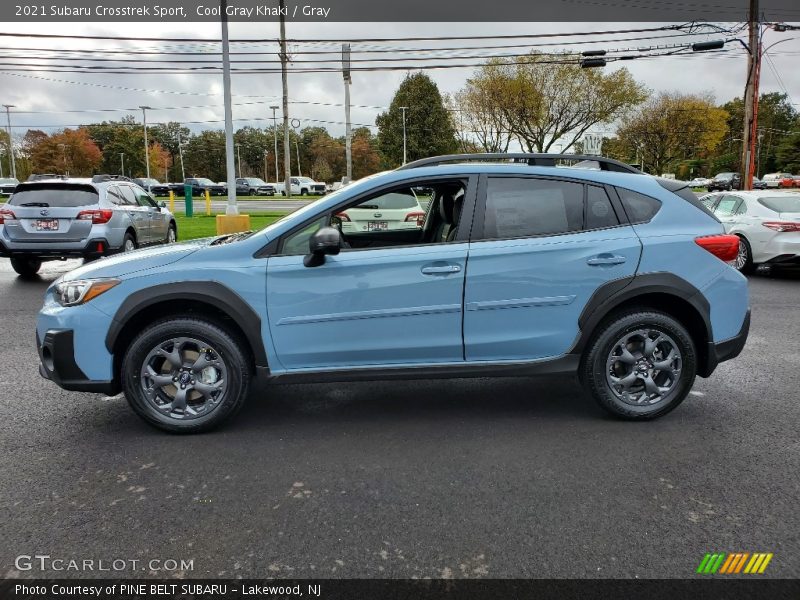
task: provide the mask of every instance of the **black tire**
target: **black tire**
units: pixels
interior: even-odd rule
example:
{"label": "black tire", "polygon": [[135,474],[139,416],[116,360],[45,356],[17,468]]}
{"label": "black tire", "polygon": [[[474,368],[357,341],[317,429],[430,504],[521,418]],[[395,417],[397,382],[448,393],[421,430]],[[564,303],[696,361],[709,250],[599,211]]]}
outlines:
{"label": "black tire", "polygon": [[[580,368],[580,379],[585,389],[604,410],[619,418],[630,420],[648,420],[663,416],[678,406],[688,394],[695,379],[697,368],[697,356],[694,342],[684,326],[668,314],[645,308],[640,308],[618,313],[605,320],[600,326],[587,347]],[[607,366],[619,340],[642,329],[665,334],[676,344],[680,357],[679,373],[671,387],[661,398],[651,404],[638,404],[630,403],[617,396],[611,386],[608,376],[611,368],[617,368],[618,362],[612,367]],[[632,365],[631,372],[636,370]]]}
{"label": "black tire", "polygon": [[174,238],[174,242],[178,242],[177,231],[177,227],[175,223],[176,222],[171,222],[168,228],[168,233],[165,242],[167,244],[171,243],[170,237],[170,233],[172,233]]}
{"label": "black tire", "polygon": [[42,262],[41,260],[33,258],[12,257],[10,260],[12,267],[17,274],[24,277],[31,277],[37,274],[41,266]]}
{"label": "black tire", "polygon": [[746,238],[740,236],[740,245],[739,252],[744,254],[744,261],[740,266],[737,256],[737,261],[735,264],[735,268],[744,274],[751,274],[756,271],[757,266],[752,259],[752,250],[750,245]]}
{"label": "black tire", "polygon": [[[199,318],[171,317],[151,324],[133,340],[126,352],[123,360],[121,374],[124,394],[134,412],[152,426],[172,433],[199,433],[213,429],[232,417],[240,410],[246,399],[251,378],[250,358],[243,341],[213,321]],[[219,359],[224,365],[227,376],[225,380],[226,388],[218,404],[206,414],[186,419],[169,416],[158,410],[148,398],[143,387],[141,373],[144,361],[153,349],[173,338],[186,337],[196,339],[217,350]]]}
{"label": "black tire", "polygon": [[[119,251],[122,253],[129,251],[134,250],[138,248],[138,244],[134,235],[129,231],[124,236],[122,245]],[[132,245],[133,247],[129,249],[129,245]]]}
{"label": "black tire", "polygon": [[304,188],[302,188],[301,191],[301,196],[305,196],[308,195],[308,190]]}

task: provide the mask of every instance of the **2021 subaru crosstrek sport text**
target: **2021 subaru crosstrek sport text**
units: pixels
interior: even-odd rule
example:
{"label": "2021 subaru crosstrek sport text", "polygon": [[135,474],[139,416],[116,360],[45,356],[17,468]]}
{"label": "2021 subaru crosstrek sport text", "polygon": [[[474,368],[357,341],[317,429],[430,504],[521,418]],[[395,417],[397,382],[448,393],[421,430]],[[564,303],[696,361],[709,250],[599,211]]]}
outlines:
{"label": "2021 subaru crosstrek sport text", "polygon": [[[683,183],[656,179],[610,159],[589,158],[571,167],[557,166],[566,156],[520,154],[451,156],[426,159],[351,184],[261,230],[118,255],[72,271],[49,286],[36,328],[42,375],[66,389],[125,395],[134,411],[150,424],[173,432],[197,432],[216,426],[239,410],[257,373],[272,383],[366,379],[576,374],[601,407],[622,418],[647,419],[664,415],[683,401],[697,376],[708,377],[720,362],[737,356],[744,346],[750,322],[746,279],[727,263],[737,257],[739,238],[729,235]],[[413,193],[425,189],[424,217],[413,227],[393,227],[380,209],[382,196]],[[369,211],[376,226],[343,232],[341,215],[351,209]]]}

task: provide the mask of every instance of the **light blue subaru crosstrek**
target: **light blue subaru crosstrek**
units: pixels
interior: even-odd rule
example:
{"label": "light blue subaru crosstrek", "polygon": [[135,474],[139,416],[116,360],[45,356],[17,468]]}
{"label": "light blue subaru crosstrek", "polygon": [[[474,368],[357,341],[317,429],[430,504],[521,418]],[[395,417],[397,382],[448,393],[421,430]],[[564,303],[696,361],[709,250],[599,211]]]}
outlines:
{"label": "light blue subaru crosstrek", "polygon": [[[217,425],[240,409],[256,374],[280,383],[368,379],[577,374],[587,390],[608,412],[629,419],[651,419],[671,411],[687,396],[696,376],[709,377],[719,363],[739,355],[745,343],[750,322],[746,279],[727,263],[736,258],[739,243],[682,183],[646,176],[628,165],[604,158],[527,154],[446,156],[426,159],[354,183],[279,220],[263,230],[138,251],[101,260],[66,274],[48,288],[36,328],[41,374],[67,390],[125,394],[134,411],[152,425],[173,432],[199,432]],[[426,214],[411,213],[413,228],[383,215],[386,194],[397,204],[405,195]],[[359,209],[359,227],[341,233],[350,209]],[[568,160],[583,160],[572,167],[559,166]]]}

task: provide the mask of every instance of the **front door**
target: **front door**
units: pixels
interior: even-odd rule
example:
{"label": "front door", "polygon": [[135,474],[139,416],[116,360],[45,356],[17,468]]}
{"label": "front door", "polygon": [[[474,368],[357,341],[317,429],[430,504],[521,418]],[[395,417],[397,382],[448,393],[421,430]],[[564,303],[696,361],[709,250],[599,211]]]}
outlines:
{"label": "front door", "polygon": [[[475,233],[470,248],[465,293],[464,339],[466,361],[510,361],[549,358],[565,354],[577,340],[579,315],[594,292],[604,283],[633,275],[636,270],[641,250],[640,241],[630,225],[623,225],[604,187],[556,179],[513,177],[488,177],[485,200],[476,214]],[[483,211],[482,223],[477,222]]]}
{"label": "front door", "polygon": [[[468,247],[465,234],[459,239],[453,234],[448,241],[434,235],[438,216],[426,222],[416,195],[407,188],[387,191],[334,210],[285,237],[278,254],[268,258],[266,292],[269,324],[274,347],[281,366],[287,371],[363,367],[399,367],[463,362],[462,323],[462,306]],[[308,251],[308,240],[317,229],[330,223],[334,213],[336,222],[354,227],[342,229],[347,247],[337,255],[326,257],[325,263],[315,267],[304,267],[303,257]],[[357,211],[373,210],[372,205],[403,210],[403,218],[373,217],[382,224],[380,229],[374,230],[357,218]],[[460,182],[448,182],[442,186],[464,190]]]}

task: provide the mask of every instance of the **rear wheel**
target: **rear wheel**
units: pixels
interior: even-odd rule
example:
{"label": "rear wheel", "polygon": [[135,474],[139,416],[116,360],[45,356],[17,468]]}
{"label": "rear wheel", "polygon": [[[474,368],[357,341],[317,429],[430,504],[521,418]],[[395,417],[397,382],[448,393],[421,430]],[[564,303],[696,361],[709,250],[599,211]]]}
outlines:
{"label": "rear wheel", "polygon": [[11,265],[15,272],[21,276],[28,277],[35,275],[41,267],[42,261],[38,259],[30,258],[13,257],[10,259]]}
{"label": "rear wheel", "polygon": [[173,222],[169,225],[166,242],[168,244],[175,243],[177,240],[177,235],[176,226]]}
{"label": "rear wheel", "polygon": [[737,256],[734,263],[736,269],[745,274],[749,274],[755,271],[756,267],[752,259],[752,251],[748,241],[744,238],[740,236],[739,248]]}
{"label": "rear wheel", "polygon": [[121,250],[123,252],[129,252],[137,249],[137,243],[135,237],[129,232],[127,232],[124,237],[124,238]]}
{"label": "rear wheel", "polygon": [[240,409],[246,398],[251,376],[249,359],[240,340],[212,321],[192,318],[173,318],[154,323],[148,327],[132,342],[125,355],[122,366],[123,390],[132,409],[149,424],[166,431],[182,433],[195,433],[210,430],[231,417]]}
{"label": "rear wheel", "polygon": [[697,367],[697,358],[694,344],[685,327],[672,317],[660,312],[641,309],[617,314],[603,323],[590,344],[581,366],[581,379],[587,392],[607,411],[618,417],[631,420],[645,420],[659,417],[674,409],[683,401],[693,385]]}

